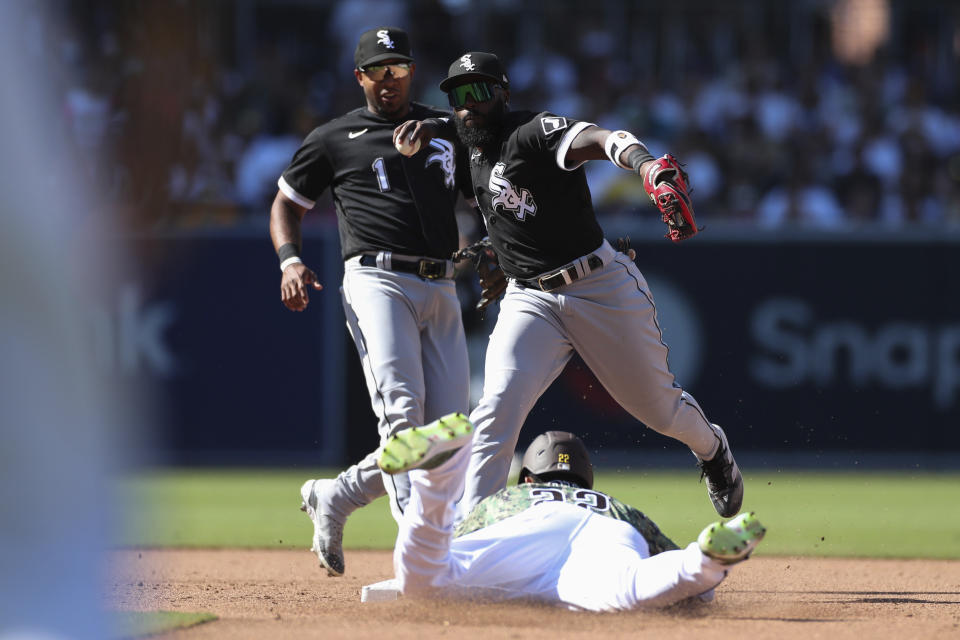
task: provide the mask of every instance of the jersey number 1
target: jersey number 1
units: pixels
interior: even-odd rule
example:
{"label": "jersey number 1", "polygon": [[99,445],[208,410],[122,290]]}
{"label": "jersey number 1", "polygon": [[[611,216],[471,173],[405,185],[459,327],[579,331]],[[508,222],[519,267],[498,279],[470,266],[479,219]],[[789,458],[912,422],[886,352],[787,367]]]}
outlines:
{"label": "jersey number 1", "polygon": [[384,161],[382,157],[377,157],[372,164],[372,168],[376,175],[380,192],[386,192],[390,190],[390,184],[386,173]]}

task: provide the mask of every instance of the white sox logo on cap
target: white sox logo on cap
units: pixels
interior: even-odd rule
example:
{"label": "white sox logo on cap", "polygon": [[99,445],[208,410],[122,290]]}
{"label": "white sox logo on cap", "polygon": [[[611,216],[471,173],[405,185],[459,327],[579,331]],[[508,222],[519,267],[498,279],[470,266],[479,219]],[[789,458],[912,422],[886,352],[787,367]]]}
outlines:
{"label": "white sox logo on cap", "polygon": [[389,35],[389,31],[385,29],[382,29],[377,31],[376,35],[378,36],[378,43],[383,45],[387,48],[392,49],[396,46],[394,42]]}
{"label": "white sox logo on cap", "polygon": [[475,69],[475,65],[471,59],[471,54],[467,54],[460,57],[461,63],[461,67],[468,71],[472,71]]}

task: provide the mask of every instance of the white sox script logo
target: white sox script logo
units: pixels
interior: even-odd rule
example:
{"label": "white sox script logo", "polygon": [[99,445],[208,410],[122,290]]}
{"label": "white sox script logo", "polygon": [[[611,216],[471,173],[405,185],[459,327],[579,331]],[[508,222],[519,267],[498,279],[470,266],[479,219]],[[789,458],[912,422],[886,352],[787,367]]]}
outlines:
{"label": "white sox script logo", "polygon": [[455,165],[454,146],[452,142],[438,138],[430,139],[429,145],[439,151],[431,154],[427,157],[425,166],[429,166],[432,163],[438,163],[444,174],[444,180],[445,186],[451,189],[454,188],[455,174]]}
{"label": "white sox script logo", "polygon": [[536,215],[537,206],[530,192],[526,189],[517,190],[511,182],[503,176],[505,164],[501,162],[496,164],[491,173],[488,185],[489,190],[497,195],[492,199],[491,204],[494,210],[499,206],[505,211],[512,211],[518,220],[523,221],[527,215]]}
{"label": "white sox script logo", "polygon": [[395,44],[389,36],[389,30],[383,29],[377,31],[376,35],[378,36],[378,44],[383,44],[386,48],[393,49],[395,46]]}
{"label": "white sox script logo", "polygon": [[460,66],[464,69],[468,71],[473,71],[476,66],[471,59],[471,54],[467,54],[460,58],[461,62]]}

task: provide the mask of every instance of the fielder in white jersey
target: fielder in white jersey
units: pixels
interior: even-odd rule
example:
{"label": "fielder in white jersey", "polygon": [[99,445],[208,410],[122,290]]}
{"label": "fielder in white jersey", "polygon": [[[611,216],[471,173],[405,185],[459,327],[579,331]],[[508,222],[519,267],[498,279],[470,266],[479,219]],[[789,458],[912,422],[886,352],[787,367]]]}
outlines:
{"label": "fielder in white jersey", "polygon": [[458,517],[463,518],[480,500],[503,488],[522,425],[535,403],[561,372],[576,351],[615,400],[646,426],[688,445],[699,462],[712,503],[719,514],[727,518],[739,512],[743,498],[743,481],[723,430],[709,421],[695,399],[678,385],[667,364],[668,348],[662,339],[651,290],[631,257],[614,249],[603,237],[582,165],[589,160],[607,159],[644,177],[658,162],[631,133],[607,131],[593,124],[545,112],[509,111],[509,81],[500,60],[491,53],[470,52],[453,61],[440,88],[448,94],[455,118],[403,123],[394,135],[428,141],[438,136],[457,140],[468,149],[472,186],[493,246],[509,283],[486,353],[483,395],[470,417],[477,430]]}
{"label": "fielder in white jersey", "polygon": [[743,513],[729,522],[710,524],[694,542],[680,549],[638,510],[592,488],[593,474],[586,448],[574,434],[551,431],[536,438],[525,453],[519,483],[485,499],[454,529],[454,504],[465,484],[473,426],[463,414],[451,414],[427,426],[398,432],[384,446],[379,459],[380,467],[390,473],[409,470],[412,490],[393,553],[397,586],[404,596],[436,596],[504,600],[515,599],[534,600],[580,610],[611,611],[667,606],[695,596],[708,602],[733,565],[747,558],[766,532],[754,513]]}
{"label": "fielder in white jersey", "polygon": [[[281,263],[281,301],[292,311],[303,311],[309,302],[308,289],[322,290],[315,273],[301,260],[301,219],[325,190],[331,189],[336,209],[344,269],[341,294],[347,325],[360,357],[380,438],[469,406],[469,369],[466,343],[450,258],[460,241],[453,209],[460,197],[458,174],[454,144],[437,139],[406,158],[397,151],[391,138],[396,125],[408,118],[442,115],[446,113],[409,100],[414,66],[407,33],[394,27],[379,27],[361,34],[355,55],[355,74],[367,104],[316,128],[307,137],[278,181],[279,189],[271,210],[270,233]],[[342,547],[343,526],[350,512],[389,492],[391,511],[399,520],[409,493],[405,475],[383,477],[372,454],[334,479],[309,480],[301,487],[302,508],[314,522],[313,549],[330,575],[340,575],[345,571]]]}

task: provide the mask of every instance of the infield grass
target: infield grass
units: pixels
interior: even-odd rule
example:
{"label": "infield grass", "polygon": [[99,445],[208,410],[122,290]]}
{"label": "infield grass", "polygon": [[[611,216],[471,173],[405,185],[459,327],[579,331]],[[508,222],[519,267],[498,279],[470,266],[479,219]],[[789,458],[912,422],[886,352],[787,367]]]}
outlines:
{"label": "infield grass", "polygon": [[111,613],[115,623],[115,629],[121,638],[136,638],[147,637],[169,631],[191,627],[206,622],[216,620],[218,616],[208,613],[200,613],[161,611],[143,612],[126,611]]}
{"label": "infield grass", "polygon": [[[768,536],[756,553],[763,555],[960,558],[960,473],[805,472],[747,474],[744,508],[756,511],[768,529]],[[306,515],[300,512],[299,487],[307,477],[333,477],[335,470],[280,471],[256,470],[179,470],[146,473],[124,479],[117,488],[127,505],[127,525],[115,542],[121,546],[309,548],[312,528]],[[681,546],[694,539],[705,525],[718,519],[695,472],[629,472],[597,471],[595,487],[641,509]],[[392,549],[397,529],[384,498],[352,514],[345,529],[346,548]]]}

